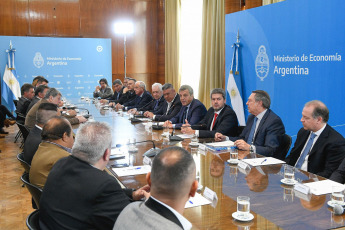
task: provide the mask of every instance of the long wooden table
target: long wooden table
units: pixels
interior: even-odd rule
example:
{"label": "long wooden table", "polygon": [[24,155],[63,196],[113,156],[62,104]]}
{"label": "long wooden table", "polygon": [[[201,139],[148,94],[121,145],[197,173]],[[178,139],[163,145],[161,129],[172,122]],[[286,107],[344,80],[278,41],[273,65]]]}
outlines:
{"label": "long wooden table", "polygon": [[[129,138],[136,138],[136,141],[153,140],[158,148],[164,148],[174,145],[180,146],[188,150],[193,155],[197,168],[197,178],[203,187],[202,192],[206,186],[217,193],[218,201],[214,206],[208,205],[186,209],[184,215],[193,225],[194,229],[313,229],[327,229],[344,227],[345,214],[336,217],[327,205],[331,195],[317,196],[313,195],[305,196],[296,196],[293,187],[282,185],[280,181],[283,177],[283,165],[261,166],[261,174],[257,168],[252,168],[249,172],[245,172],[235,165],[231,165],[226,162],[229,158],[229,152],[218,153],[209,151],[203,152],[189,147],[190,140],[179,142],[170,142],[162,137],[162,131],[151,130],[146,128],[142,123],[131,123],[127,115],[118,113],[112,110],[104,110],[93,104],[79,101],[75,105],[88,109],[95,120],[108,123],[113,129],[113,147],[117,144],[126,144]],[[146,184],[145,175],[118,177],[111,169],[112,165],[117,164],[142,165],[142,154],[153,146],[151,142],[137,143],[138,153],[128,153],[126,158],[119,161],[109,161],[109,170],[127,188],[138,188]],[[236,199],[240,195],[250,196],[250,209],[255,218],[250,222],[240,222],[233,219],[231,214],[237,210]],[[294,177],[301,182],[307,182],[324,179],[313,174],[297,170]],[[246,152],[241,152],[238,158],[248,158],[255,156]],[[199,139],[199,142],[210,142],[212,139]]]}

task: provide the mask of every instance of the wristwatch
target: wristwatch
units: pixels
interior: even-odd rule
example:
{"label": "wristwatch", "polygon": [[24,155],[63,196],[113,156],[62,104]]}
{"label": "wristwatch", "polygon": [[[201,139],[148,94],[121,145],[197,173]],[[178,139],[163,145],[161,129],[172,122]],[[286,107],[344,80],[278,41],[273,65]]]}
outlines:
{"label": "wristwatch", "polygon": [[250,152],[252,152],[253,154],[254,150],[254,146],[252,145],[250,145]]}

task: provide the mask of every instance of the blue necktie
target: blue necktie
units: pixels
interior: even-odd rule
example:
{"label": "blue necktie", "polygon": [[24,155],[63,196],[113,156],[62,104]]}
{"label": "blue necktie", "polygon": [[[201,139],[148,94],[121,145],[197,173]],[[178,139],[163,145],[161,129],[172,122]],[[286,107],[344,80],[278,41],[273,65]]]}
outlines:
{"label": "blue necktie", "polygon": [[250,146],[252,144],[255,131],[256,125],[258,118],[256,117],[255,116],[254,121],[251,128],[250,133],[247,140],[247,142]]}
{"label": "blue necktie", "polygon": [[303,164],[303,161],[304,163],[306,157],[310,151],[314,140],[314,138],[317,136],[313,133],[311,133],[309,140],[307,143],[307,144],[304,150],[295,166],[295,167],[300,169]]}
{"label": "blue necktie", "polygon": [[156,100],[154,108],[154,112],[156,110],[158,106],[159,100]]}
{"label": "blue necktie", "polygon": [[182,118],[182,123],[185,124],[185,119],[187,119],[187,109],[189,108],[185,107]]}

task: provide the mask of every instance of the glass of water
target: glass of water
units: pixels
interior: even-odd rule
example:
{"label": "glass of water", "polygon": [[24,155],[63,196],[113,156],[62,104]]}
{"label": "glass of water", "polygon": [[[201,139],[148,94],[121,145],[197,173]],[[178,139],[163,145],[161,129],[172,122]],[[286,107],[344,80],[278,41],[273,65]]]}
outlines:
{"label": "glass of water", "polygon": [[331,194],[332,203],[335,204],[343,205],[344,203],[344,187],[340,186],[332,186],[332,196]]}
{"label": "glass of water", "polygon": [[237,164],[238,162],[238,148],[235,146],[231,146],[227,149],[229,149],[230,155],[230,159],[229,163],[233,164]]}
{"label": "glass of water", "polygon": [[163,132],[162,136],[169,137],[169,133],[170,135],[169,131],[169,127],[163,127]]}
{"label": "glass of water", "polygon": [[128,149],[129,152],[135,152],[137,151],[136,144],[136,139],[134,138],[129,138],[128,143],[129,146]]}
{"label": "glass of water", "polygon": [[293,167],[289,165],[284,165],[284,179],[286,183],[293,183],[294,181],[294,167]]}
{"label": "glass of water", "polygon": [[250,211],[250,198],[247,196],[238,196],[237,199],[237,212],[239,217],[246,218],[248,215]]}

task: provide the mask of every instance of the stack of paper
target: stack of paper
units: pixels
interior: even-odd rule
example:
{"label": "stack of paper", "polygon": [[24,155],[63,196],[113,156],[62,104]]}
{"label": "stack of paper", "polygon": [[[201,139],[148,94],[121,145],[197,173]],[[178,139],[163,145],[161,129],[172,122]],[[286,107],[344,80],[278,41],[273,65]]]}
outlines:
{"label": "stack of paper", "polygon": [[137,175],[142,174],[146,174],[151,171],[151,166],[147,165],[143,165],[141,166],[135,166],[120,168],[112,168],[113,171],[120,177],[124,176]]}
{"label": "stack of paper", "polygon": [[285,164],[285,162],[281,160],[271,157],[267,157],[263,158],[259,158],[247,159],[243,159],[242,161],[250,165],[255,167],[256,166],[268,165],[281,164]]}

